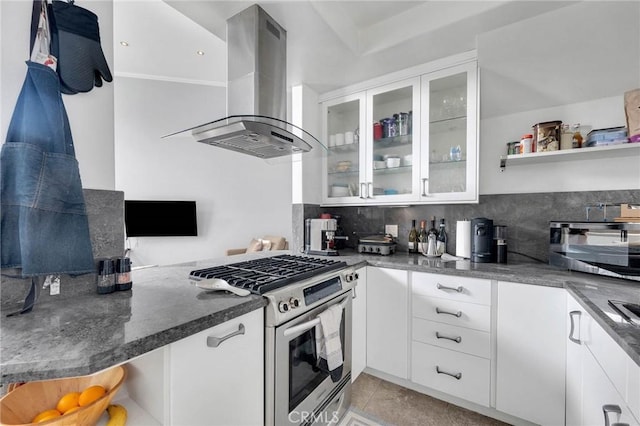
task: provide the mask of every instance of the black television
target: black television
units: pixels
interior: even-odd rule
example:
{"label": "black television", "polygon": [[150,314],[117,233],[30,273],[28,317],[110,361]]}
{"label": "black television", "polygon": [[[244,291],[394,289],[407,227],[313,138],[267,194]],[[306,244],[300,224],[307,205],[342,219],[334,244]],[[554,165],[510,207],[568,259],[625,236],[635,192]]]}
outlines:
{"label": "black television", "polygon": [[165,201],[137,200],[125,200],[124,210],[125,228],[127,237],[163,237],[186,236],[197,236],[196,201]]}

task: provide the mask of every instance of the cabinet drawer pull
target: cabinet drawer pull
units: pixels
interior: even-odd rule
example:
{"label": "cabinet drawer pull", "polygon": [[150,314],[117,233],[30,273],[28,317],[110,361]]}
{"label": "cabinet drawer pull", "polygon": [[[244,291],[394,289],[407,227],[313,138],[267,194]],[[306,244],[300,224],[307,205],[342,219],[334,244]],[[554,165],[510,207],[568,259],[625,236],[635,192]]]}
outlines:
{"label": "cabinet drawer pull", "polygon": [[452,377],[456,379],[456,380],[460,380],[462,378],[462,374],[461,372],[457,373],[454,374],[454,373],[447,372],[439,369],[439,366],[436,366],[436,370],[437,374],[444,374]]}
{"label": "cabinet drawer pull", "polygon": [[575,325],[574,316],[577,316],[579,320],[581,315],[581,311],[571,311],[570,313],[569,311],[570,321],[570,325],[569,340],[575,343],[580,344],[581,344],[581,340],[579,338],[575,338],[574,335],[575,329]]}
{"label": "cabinet drawer pull", "polygon": [[436,313],[439,314],[445,314],[454,316],[460,318],[462,315],[462,311],[452,312],[441,310],[437,307],[436,308]]}
{"label": "cabinet drawer pull", "polygon": [[453,341],[460,344],[462,339],[461,336],[456,337],[452,337],[441,335],[440,336],[439,332],[436,332],[436,338],[439,339],[445,339]]}
{"label": "cabinet drawer pull", "polygon": [[439,283],[437,283],[437,289],[448,291],[455,291],[459,293],[461,293],[464,291],[464,287],[460,286],[456,287],[450,287],[442,285]]}
{"label": "cabinet drawer pull", "polygon": [[207,338],[207,346],[215,348],[219,346],[222,342],[235,336],[245,334],[245,328],[242,323],[238,325],[238,330],[231,333],[223,337],[209,336]]}
{"label": "cabinet drawer pull", "polygon": [[616,413],[619,421],[619,418],[622,413],[622,411],[619,405],[611,404],[606,404],[602,406],[603,414],[604,414],[605,426],[610,426],[609,415],[609,413]]}

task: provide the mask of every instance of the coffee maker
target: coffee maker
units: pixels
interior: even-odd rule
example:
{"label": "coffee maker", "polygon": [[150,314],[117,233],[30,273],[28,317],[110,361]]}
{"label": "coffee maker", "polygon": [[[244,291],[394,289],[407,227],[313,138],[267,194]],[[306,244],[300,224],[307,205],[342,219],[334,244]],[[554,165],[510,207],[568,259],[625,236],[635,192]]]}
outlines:
{"label": "coffee maker", "polygon": [[335,240],[337,228],[337,220],[332,218],[330,219],[305,219],[305,254],[316,255],[325,255],[332,256],[339,255],[335,244]]}
{"label": "coffee maker", "polygon": [[493,228],[493,220],[485,218],[473,218],[471,221],[471,262],[480,263],[488,263],[493,262],[493,239],[494,235]]}

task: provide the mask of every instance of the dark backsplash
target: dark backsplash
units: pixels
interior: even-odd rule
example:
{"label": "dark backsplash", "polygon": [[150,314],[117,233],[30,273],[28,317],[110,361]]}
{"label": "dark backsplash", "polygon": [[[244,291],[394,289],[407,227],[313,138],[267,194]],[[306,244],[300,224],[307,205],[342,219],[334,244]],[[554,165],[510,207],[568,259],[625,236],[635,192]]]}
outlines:
{"label": "dark backsplash", "polygon": [[[407,251],[407,238],[412,220],[416,219],[418,228],[420,220],[427,220],[427,225],[431,216],[436,216],[437,224],[444,217],[449,241],[447,251],[455,255],[456,221],[480,217],[492,219],[495,225],[506,225],[508,229],[508,252],[517,252],[547,262],[548,258],[548,239],[549,220],[586,221],[586,207],[606,203],[610,204],[629,203],[640,204],[640,190],[619,190],[613,191],[561,192],[488,195],[481,195],[478,204],[456,204],[426,205],[403,207],[321,207],[317,205],[293,205],[293,250],[301,250],[304,245],[304,218],[317,218],[322,213],[329,213],[342,216],[340,223],[346,235],[353,237],[364,237],[371,235],[384,233],[385,225],[398,225],[398,251]],[[600,221],[604,220],[602,208],[591,208],[589,215],[591,221]],[[607,207],[607,221],[619,216],[619,207]],[[350,238],[347,247],[357,247],[357,238]]]}

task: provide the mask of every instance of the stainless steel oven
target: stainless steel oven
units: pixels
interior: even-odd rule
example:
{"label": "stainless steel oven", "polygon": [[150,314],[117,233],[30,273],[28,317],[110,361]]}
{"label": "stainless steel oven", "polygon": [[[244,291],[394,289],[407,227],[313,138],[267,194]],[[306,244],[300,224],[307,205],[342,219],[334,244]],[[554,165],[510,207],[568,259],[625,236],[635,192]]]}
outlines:
{"label": "stainless steel oven", "polygon": [[[267,412],[267,424],[279,425],[297,424],[313,424],[322,425],[337,422],[346,411],[350,404],[351,368],[351,346],[352,294],[350,289],[284,324],[266,328],[267,394],[267,407],[273,407],[273,414]],[[318,350],[316,343],[317,324],[319,323],[318,314],[335,304],[342,306],[342,318],[340,330],[340,338],[342,345],[343,363],[341,372],[332,376],[328,371],[319,367]]]}
{"label": "stainless steel oven", "polygon": [[[268,299],[268,304],[265,309],[265,422],[266,426],[336,424],[349,407],[351,396],[352,294],[358,277],[356,272],[344,262],[324,257],[281,255],[194,271],[190,274],[193,280],[222,279],[233,286],[247,289]],[[336,305],[340,306],[342,315],[339,330],[343,362],[341,367],[329,372],[325,364],[320,363],[316,341],[320,313]]]}

